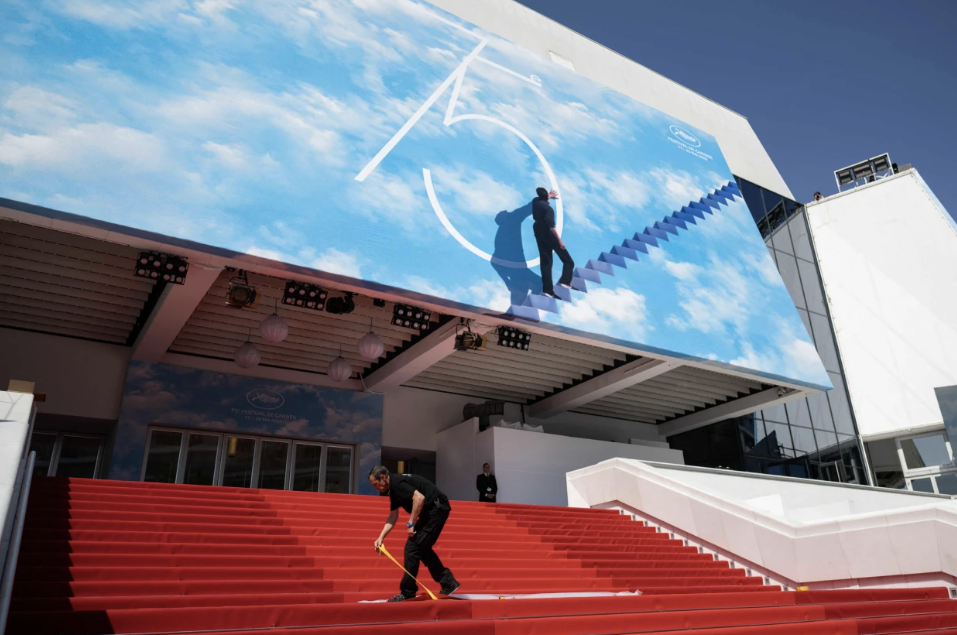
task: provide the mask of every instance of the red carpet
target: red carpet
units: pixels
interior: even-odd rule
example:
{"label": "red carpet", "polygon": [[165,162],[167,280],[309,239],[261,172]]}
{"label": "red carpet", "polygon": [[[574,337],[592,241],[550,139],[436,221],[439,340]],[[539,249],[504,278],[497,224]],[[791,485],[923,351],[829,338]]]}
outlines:
{"label": "red carpet", "polygon": [[[783,592],[753,577],[611,511],[457,502],[436,549],[462,584],[459,593],[515,594],[576,591],[642,591],[643,595],[591,598],[421,601],[384,604],[358,603],[395,595],[401,573],[388,559],[375,555],[372,545],[389,511],[386,498],[75,479],[36,478],[32,489],[8,626],[10,635],[82,635],[216,631],[222,635],[317,635],[433,633],[447,635],[587,635],[637,633],[716,635],[868,634],[918,632],[957,633],[957,605],[943,588],[920,589]],[[385,544],[398,558],[403,551],[404,518]],[[434,592],[439,591],[423,566],[421,572]]]}

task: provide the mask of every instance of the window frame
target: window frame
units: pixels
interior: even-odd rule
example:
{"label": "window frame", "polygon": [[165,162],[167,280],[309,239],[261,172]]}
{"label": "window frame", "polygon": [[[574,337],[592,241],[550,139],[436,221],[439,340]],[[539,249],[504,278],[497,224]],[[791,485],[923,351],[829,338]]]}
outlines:
{"label": "window frame", "polygon": [[100,435],[78,432],[60,432],[45,430],[34,430],[31,435],[31,444],[32,442],[32,436],[37,434],[51,436],[55,436],[54,446],[52,451],[48,468],[45,476],[52,477],[56,476],[56,472],[58,467],[62,449],[63,439],[67,437],[94,439],[99,441],[94,469],[92,478],[95,479],[99,478],[100,470],[103,462],[106,437]]}

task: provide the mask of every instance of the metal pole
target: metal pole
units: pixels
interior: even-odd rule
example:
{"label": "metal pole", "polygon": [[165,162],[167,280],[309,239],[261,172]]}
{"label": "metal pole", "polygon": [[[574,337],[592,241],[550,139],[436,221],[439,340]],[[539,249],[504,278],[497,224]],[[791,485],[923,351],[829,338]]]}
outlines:
{"label": "metal pole", "polygon": [[33,471],[36,455],[36,451],[30,451],[26,462],[13,530],[10,540],[10,544],[6,560],[6,567],[3,573],[3,578],[0,584],[0,635],[4,635],[11,601],[12,591],[27,506],[32,479]]}

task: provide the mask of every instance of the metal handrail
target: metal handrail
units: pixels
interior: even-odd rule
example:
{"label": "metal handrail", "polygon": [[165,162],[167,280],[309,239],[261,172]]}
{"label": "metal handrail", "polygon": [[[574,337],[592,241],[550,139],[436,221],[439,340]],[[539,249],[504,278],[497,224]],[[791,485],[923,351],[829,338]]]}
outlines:
{"label": "metal handrail", "polygon": [[36,451],[31,451],[26,459],[21,484],[13,530],[11,534],[2,580],[0,584],[0,635],[5,633],[6,625],[12,594],[14,579],[24,524],[36,455]]}

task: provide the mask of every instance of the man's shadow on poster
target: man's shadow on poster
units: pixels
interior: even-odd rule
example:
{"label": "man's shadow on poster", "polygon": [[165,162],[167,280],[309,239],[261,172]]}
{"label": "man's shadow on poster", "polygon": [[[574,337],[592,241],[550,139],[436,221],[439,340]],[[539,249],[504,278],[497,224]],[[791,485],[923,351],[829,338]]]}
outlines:
{"label": "man's shadow on poster", "polygon": [[[498,226],[494,241],[493,259],[521,263],[527,262],[522,239],[522,223],[532,215],[532,205],[530,201],[525,205],[512,211],[501,211],[496,215],[495,220]],[[526,266],[520,267],[511,267],[493,262],[492,267],[502,279],[510,293],[512,305],[522,305],[529,293],[542,293],[542,278]]]}

